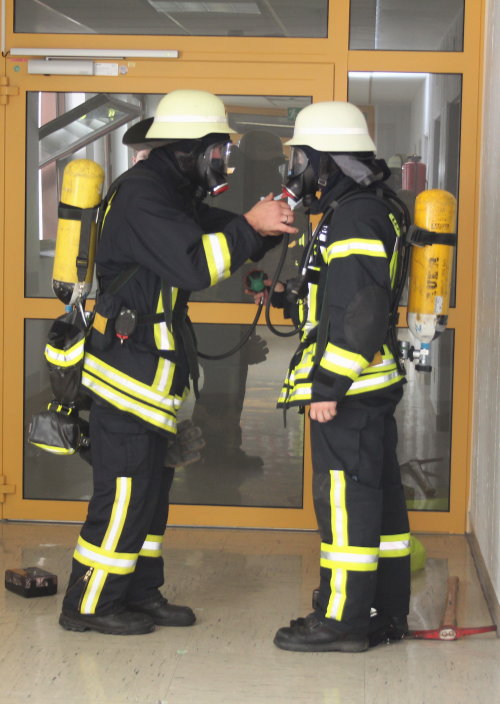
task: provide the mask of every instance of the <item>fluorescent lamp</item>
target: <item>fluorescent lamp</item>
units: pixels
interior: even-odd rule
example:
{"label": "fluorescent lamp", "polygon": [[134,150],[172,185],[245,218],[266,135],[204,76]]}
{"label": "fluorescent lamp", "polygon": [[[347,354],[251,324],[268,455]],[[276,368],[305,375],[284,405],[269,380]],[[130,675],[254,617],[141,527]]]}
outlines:
{"label": "fluorescent lamp", "polygon": [[125,49],[121,50],[117,49],[93,49],[29,48],[12,48],[9,53],[13,56],[34,56],[53,57],[76,58],[113,58],[117,59],[134,58],[179,58],[179,50],[145,50]]}
{"label": "fluorescent lamp", "polygon": [[149,4],[156,10],[165,14],[172,15],[184,13],[206,13],[204,12],[231,14],[250,14],[257,15],[261,14],[258,4],[254,2],[198,2],[162,0],[148,0]]}

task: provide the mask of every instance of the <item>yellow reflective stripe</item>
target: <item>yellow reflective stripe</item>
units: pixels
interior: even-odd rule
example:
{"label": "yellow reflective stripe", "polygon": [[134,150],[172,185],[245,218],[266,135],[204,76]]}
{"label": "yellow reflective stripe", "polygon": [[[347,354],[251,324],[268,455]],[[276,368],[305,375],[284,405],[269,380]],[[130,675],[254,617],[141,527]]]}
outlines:
{"label": "yellow reflective stripe", "polygon": [[381,536],[380,541],[380,557],[400,557],[410,555],[410,536],[409,532],[404,534],[388,535]]}
{"label": "yellow reflective stripe", "polygon": [[92,545],[80,537],[77,544],[73,557],[81,563],[98,569],[102,569],[109,573],[118,574],[129,574],[134,572],[137,560],[138,554],[126,553],[118,553],[106,550]]}
{"label": "yellow reflective stripe", "polygon": [[84,340],[83,337],[80,341],[67,350],[62,350],[54,347],[46,343],[45,352],[45,357],[48,362],[58,366],[71,366],[82,360],[84,353]]}
{"label": "yellow reflective stripe", "polygon": [[88,374],[84,371],[82,374],[82,385],[120,410],[130,413],[135,416],[154,426],[172,433],[176,432],[175,410],[179,407],[180,403],[175,402],[174,409],[170,414],[160,409],[155,409],[140,402],[140,400],[132,398],[110,386],[104,382]]}
{"label": "yellow reflective stripe", "polygon": [[[175,344],[173,334],[168,328],[166,322],[163,321],[159,323],[155,323],[153,327],[155,343],[157,349],[164,350],[175,350]],[[164,314],[163,298],[160,292],[156,308],[156,314]],[[178,289],[174,288],[171,291],[171,299],[170,304],[172,308],[174,307]]]}
{"label": "yellow reflective stripe", "polygon": [[366,378],[360,378],[352,384],[346,394],[347,395],[353,395],[358,393],[362,393],[390,386],[402,380],[403,376],[396,370],[388,374],[375,375],[371,374]]}
{"label": "yellow reflective stripe", "polygon": [[309,325],[309,329],[317,325],[318,317],[317,313],[318,309],[318,284],[309,284],[309,293],[308,298],[309,308],[308,315]]}
{"label": "yellow reflective stripe", "polygon": [[369,361],[359,354],[349,352],[331,343],[328,343],[321,359],[320,366],[330,372],[345,376],[353,380],[357,378],[365,368],[369,365]]}
{"label": "yellow reflective stripe", "polygon": [[389,213],[389,218],[394,229],[396,236],[393,254],[392,254],[389,268],[390,272],[390,276],[391,286],[393,287],[395,283],[395,279],[399,257],[398,246],[399,248],[399,240],[401,236],[401,230],[398,222],[393,213]]}
{"label": "yellow reflective stripe", "polygon": [[349,239],[335,242],[328,246],[326,252],[326,260],[328,264],[334,259],[343,258],[353,255],[361,255],[384,258],[388,258],[384,246],[380,240],[376,240],[356,238]]}
{"label": "yellow reflective stripe", "polygon": [[[153,387],[164,393],[168,393],[171,390],[173,378],[176,367],[175,363],[169,360],[162,358],[161,357],[158,363],[154,381],[153,383]],[[176,398],[176,397],[169,394],[172,398]]]}
{"label": "yellow reflective stripe", "polygon": [[347,570],[343,569],[333,569],[330,584],[330,590],[331,592],[329,602],[327,606],[325,614],[326,618],[331,618],[341,621],[347,596]]}
{"label": "yellow reflective stripe", "polygon": [[116,477],[116,484],[115,497],[112,509],[111,516],[106,533],[103,540],[102,547],[108,551],[114,551],[121,535],[126,518],[130,499],[132,483],[131,477]]}
{"label": "yellow reflective stripe", "polygon": [[88,614],[94,614],[96,609],[98,600],[104,586],[108,573],[102,569],[94,569],[85,589],[84,596],[80,608],[81,613]]}
{"label": "yellow reflective stripe", "polygon": [[47,445],[40,443],[31,442],[29,443],[51,453],[59,455],[71,455],[75,453],[75,450],[71,448],[67,449],[68,448],[58,448],[51,445]]}
{"label": "yellow reflective stripe", "polygon": [[230,267],[231,259],[226,237],[223,233],[214,233],[212,234],[206,234],[202,235],[202,241],[208,266],[210,277],[210,285],[214,285],[219,281],[229,277],[230,275]]}
{"label": "yellow reflective stripe", "polygon": [[322,544],[320,565],[333,570],[338,569],[343,569],[351,571],[375,571],[377,568],[379,552],[379,548],[370,548],[349,546],[343,547],[334,544],[330,546]]}
{"label": "yellow reflective stripe", "polygon": [[145,540],[141,549],[138,555],[145,557],[151,557],[153,558],[160,557],[162,553],[163,536],[147,535]]}
{"label": "yellow reflective stripe", "polygon": [[339,470],[330,470],[330,494],[331,518],[332,543],[340,547],[348,546],[348,518],[345,500],[346,484],[344,471]]}
{"label": "yellow reflective stripe", "polygon": [[84,363],[84,370],[87,370],[100,379],[116,388],[125,392],[130,396],[140,401],[143,401],[166,411],[172,411],[180,406],[180,401],[174,396],[164,393],[152,386],[147,385],[107,364],[91,354],[86,352]]}
{"label": "yellow reflective stripe", "polygon": [[[341,547],[348,546],[348,518],[345,500],[346,485],[344,472],[340,470],[330,470],[330,495],[332,543]],[[330,588],[330,596],[326,611],[326,617],[341,620],[346,599],[347,570],[331,565],[327,565],[331,569]],[[320,566],[322,561],[320,558]]]}

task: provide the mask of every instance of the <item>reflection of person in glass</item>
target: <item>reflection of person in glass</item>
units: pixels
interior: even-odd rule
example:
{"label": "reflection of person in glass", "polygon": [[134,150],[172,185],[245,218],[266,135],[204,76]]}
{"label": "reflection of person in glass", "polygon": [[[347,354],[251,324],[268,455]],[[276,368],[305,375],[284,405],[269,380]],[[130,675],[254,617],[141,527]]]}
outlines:
{"label": "reflection of person in glass", "polygon": [[96,266],[100,289],[95,309],[108,315],[112,333],[106,338],[107,325],[94,326],[85,354],[82,384],[91,396],[90,433],[94,485],[87,516],[73,556],[72,569],[59,623],[66,629],[126,635],[152,632],[156,626],[189,626],[196,619],[190,607],[171,605],[158,590],[164,584],[162,550],[173,467],[165,467],[165,456],[176,446],[177,412],[188,391],[190,373],[194,384],[197,377],[196,355],[187,320],[187,304],[191,290],[202,289],[231,274],[250,258],[258,260],[283,232],[296,233],[289,205],[266,198],[241,216],[201,203],[207,192],[216,193],[225,184],[225,164],[230,130],[222,101],[206,91],[177,90],[162,97],[147,137],[165,141],[128,171],[109,202],[96,255]]}
{"label": "reflection of person in glass", "polygon": [[[203,462],[207,469],[212,466],[216,470],[226,467],[232,470],[232,476],[228,475],[227,482],[237,481],[237,470],[259,470],[263,464],[261,457],[242,451],[243,436],[241,422],[249,366],[265,361],[268,350],[265,340],[254,333],[240,351],[223,360],[201,360],[204,374],[204,382],[194,408],[193,422],[202,429],[206,446],[203,452]],[[233,173],[228,176],[229,190],[221,195],[220,202],[232,210],[244,213],[251,205],[271,192],[276,195],[281,194],[285,160],[280,137],[266,130],[252,130],[242,135],[232,161]],[[210,329],[206,326],[196,330],[199,349],[210,354],[220,351],[221,340],[214,340]],[[240,326],[225,326],[224,345],[229,349],[235,346],[243,335]],[[232,284],[240,292],[242,287],[238,277],[234,277]],[[193,475],[195,467],[191,467],[190,474]]]}
{"label": "reflection of person in glass", "polygon": [[399,370],[389,341],[389,315],[396,270],[401,214],[392,190],[384,183],[390,174],[385,162],[374,157],[375,148],[360,109],[344,101],[308,105],[297,117],[293,136],[287,189],[314,212],[323,214],[304,267],[302,285],[307,296],[308,317],[299,347],[291,363],[278,404],[282,408],[310,406],[314,504],[321,538],[320,581],[313,612],[278,630],[274,643],[282,649],[298,651],[361,651],[383,640],[398,640],[406,635],[410,593],[410,544],[409,525],[396,450],[397,434],[394,411],[402,395],[403,375]]}

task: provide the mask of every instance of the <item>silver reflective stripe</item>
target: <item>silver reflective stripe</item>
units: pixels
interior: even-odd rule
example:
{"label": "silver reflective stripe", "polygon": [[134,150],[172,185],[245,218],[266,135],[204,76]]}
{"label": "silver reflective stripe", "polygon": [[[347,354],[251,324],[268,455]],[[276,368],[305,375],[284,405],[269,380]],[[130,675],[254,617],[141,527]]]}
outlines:
{"label": "silver reflective stripe", "polygon": [[366,554],[342,552],[338,553],[337,552],[321,551],[321,558],[327,560],[334,562],[368,563],[374,563],[378,561],[378,554]]}
{"label": "silver reflective stripe", "polygon": [[75,550],[78,553],[84,558],[100,565],[105,569],[111,567],[126,569],[133,569],[138,561],[136,557],[130,559],[120,558],[113,558],[102,554],[96,550],[95,551],[78,543]]}
{"label": "silver reflective stripe", "polygon": [[66,351],[62,351],[49,345],[46,345],[45,354],[46,359],[51,362],[60,366],[71,364],[83,357],[84,341],[82,340],[81,342]]}
{"label": "silver reflective stripe", "polygon": [[382,385],[386,385],[391,381],[395,379],[400,378],[400,373],[396,370],[390,374],[377,376],[370,374],[367,379],[363,378],[359,379],[352,384],[349,389],[347,393],[348,394],[354,390],[362,389],[367,387],[374,386],[380,387]]}
{"label": "silver reflective stripe", "polygon": [[162,546],[161,542],[149,540],[145,540],[141,549],[141,550],[156,551],[161,550]]}
{"label": "silver reflective stripe", "polygon": [[[165,413],[160,410],[156,411],[110,388],[84,372],[82,375],[82,385],[89,389],[115,406],[122,410],[130,412],[159,427],[171,427],[173,430],[176,426],[176,420],[168,417]],[[174,405],[178,408],[180,401]]]}
{"label": "silver reflective stripe", "polygon": [[403,540],[399,541],[385,541],[380,543],[380,551],[399,550],[409,550],[410,544],[410,540]]}
{"label": "silver reflective stripe", "polygon": [[126,375],[122,375],[108,365],[101,364],[98,359],[86,353],[85,360],[85,367],[94,372],[106,382],[111,383],[119,389],[124,389],[128,394],[132,394],[136,397],[163,407],[170,409],[175,406],[175,402],[173,398],[162,394]]}
{"label": "silver reflective stripe", "polygon": [[321,366],[323,366],[323,361],[328,362],[337,367],[339,367],[348,371],[353,371],[357,375],[361,374],[365,366],[360,365],[357,361],[331,351],[329,351],[327,347],[323,355]]}

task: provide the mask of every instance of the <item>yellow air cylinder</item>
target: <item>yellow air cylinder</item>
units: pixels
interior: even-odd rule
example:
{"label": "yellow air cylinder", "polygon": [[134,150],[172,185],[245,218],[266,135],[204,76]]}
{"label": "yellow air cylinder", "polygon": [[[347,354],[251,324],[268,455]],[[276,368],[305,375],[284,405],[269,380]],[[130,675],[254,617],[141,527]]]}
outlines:
{"label": "yellow air cylinder", "polygon": [[[66,219],[59,216],[56,240],[56,248],[53,269],[52,288],[57,297],[65,304],[72,304],[79,300],[84,300],[91,290],[92,285],[96,238],[96,226],[94,217],[91,225],[87,272],[83,281],[79,282],[76,263],[79,251],[82,222],[78,219]],[[80,209],[96,208],[101,200],[104,175],[102,167],[94,161],[85,159],[77,159],[68,163],[64,170],[60,199],[60,204],[63,208],[69,206],[75,209],[75,214]]]}
{"label": "yellow air cylinder", "polygon": [[[445,244],[431,244],[429,245],[412,247],[409,280],[409,296],[407,312],[408,327],[417,340],[426,346],[446,327],[450,297],[454,246]],[[416,198],[414,220],[416,226],[435,233],[454,233],[456,225],[456,198],[445,190],[433,189],[421,192]]]}

